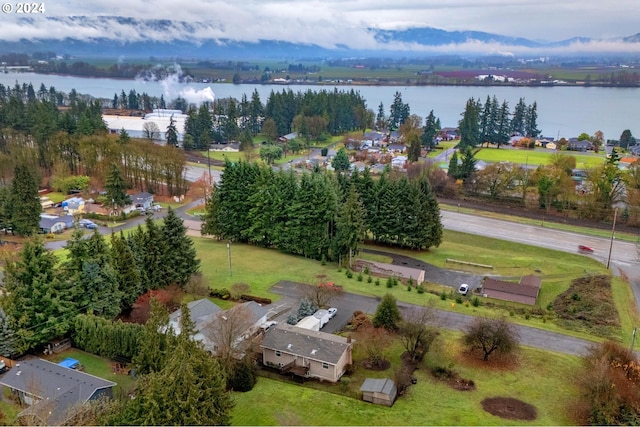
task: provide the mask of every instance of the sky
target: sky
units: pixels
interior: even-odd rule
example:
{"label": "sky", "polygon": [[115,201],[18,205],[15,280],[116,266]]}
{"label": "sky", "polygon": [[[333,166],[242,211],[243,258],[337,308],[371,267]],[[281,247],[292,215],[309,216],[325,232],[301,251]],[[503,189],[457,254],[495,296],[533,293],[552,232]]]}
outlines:
{"label": "sky", "polygon": [[[211,38],[222,37],[246,41],[270,39],[312,43],[327,47],[342,43],[359,48],[374,48],[376,42],[366,28],[397,29],[427,26],[447,30],[474,30],[535,40],[558,41],[578,36],[602,39],[629,36],[640,32],[640,1],[636,0],[349,0],[192,0],[185,2],[162,0],[50,0],[43,2],[46,12],[27,15],[16,13],[17,2],[5,2],[13,7],[11,12],[0,14],[0,39],[15,40],[20,38],[107,37],[141,38],[149,37],[161,40],[173,37],[184,38]],[[192,28],[177,28],[165,33],[143,28],[137,30],[117,27],[106,28],[78,19],[48,20],[43,17],[74,17],[123,16],[141,19],[167,19],[197,24]]]}

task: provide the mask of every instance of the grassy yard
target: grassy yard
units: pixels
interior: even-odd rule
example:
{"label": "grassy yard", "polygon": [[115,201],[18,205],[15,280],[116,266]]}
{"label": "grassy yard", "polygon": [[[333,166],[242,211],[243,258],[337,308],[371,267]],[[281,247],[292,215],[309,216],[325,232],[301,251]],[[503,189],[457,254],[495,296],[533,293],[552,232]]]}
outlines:
{"label": "grassy yard", "polygon": [[[414,374],[418,381],[390,408],[374,405],[354,398],[338,395],[344,392],[344,386],[308,382],[314,388],[260,377],[257,385],[251,392],[234,394],[236,405],[232,412],[232,425],[483,425],[572,425],[576,422],[570,418],[568,407],[578,399],[578,392],[572,381],[572,373],[576,373],[580,363],[580,358],[526,348],[522,348],[515,357],[516,363],[512,369],[495,369],[482,367],[482,363],[463,357],[458,333],[444,330],[426,357],[424,364]],[[538,416],[534,421],[516,421],[503,419],[489,414],[482,409],[481,401],[489,397],[514,397],[536,407]],[[389,349],[388,357],[393,367],[383,372],[367,371],[354,362],[355,372],[349,377],[348,392],[356,396],[365,377],[381,378],[392,377],[394,370],[399,367],[399,356],[403,350],[397,343]],[[429,370],[439,366],[455,370],[461,377],[475,381],[476,389],[472,391],[457,391],[434,379]],[[361,360],[356,340],[355,361]]]}
{"label": "grassy yard", "polygon": [[[350,279],[334,264],[321,265],[318,261],[287,255],[277,251],[240,244],[231,244],[232,275],[229,271],[226,243],[204,238],[194,238],[195,246],[202,261],[201,268],[205,282],[213,289],[228,288],[235,283],[245,283],[249,285],[253,294],[277,300],[279,296],[268,291],[280,279],[315,284],[323,280],[332,281],[344,287],[345,291],[371,296],[381,297],[389,291],[400,301],[425,305],[432,304],[439,309],[456,311],[472,315],[508,315],[511,321],[530,326],[569,334],[586,339],[598,339],[583,332],[569,331],[553,323],[553,314],[533,315],[531,306],[494,300],[480,300],[481,304],[477,307],[471,304],[473,297],[456,301],[456,295],[453,288],[434,284],[427,286],[428,293],[418,294],[416,290],[408,291],[406,286],[387,287],[384,278],[377,287],[374,282],[368,284],[366,276],[359,282],[357,273]],[[523,275],[535,273],[543,276],[542,288],[537,306],[545,313],[547,305],[568,288],[572,280],[587,273],[609,274],[603,265],[588,257],[445,230],[444,242],[441,246],[430,251],[405,251],[397,249],[370,247],[375,249],[389,251],[417,258],[440,267],[461,270],[460,266],[447,263],[446,259],[451,258],[495,266],[492,270],[471,268],[469,272],[474,274],[510,276],[516,279]],[[614,279],[614,299],[621,318],[620,338],[626,342],[630,339],[626,331],[638,322],[639,318],[631,297],[629,287],[619,279]],[[389,261],[385,256],[366,254],[365,258],[378,261]],[[440,296],[443,292],[447,295],[444,301]]]}
{"label": "grassy yard", "polygon": [[552,155],[559,153],[566,155],[570,155],[576,158],[576,167],[583,169],[592,168],[603,164],[605,160],[605,154],[575,154],[571,152],[556,152],[537,150],[514,149],[508,148],[497,149],[493,148],[481,148],[475,155],[476,159],[488,162],[511,162],[520,164],[537,165],[545,165],[550,164]]}

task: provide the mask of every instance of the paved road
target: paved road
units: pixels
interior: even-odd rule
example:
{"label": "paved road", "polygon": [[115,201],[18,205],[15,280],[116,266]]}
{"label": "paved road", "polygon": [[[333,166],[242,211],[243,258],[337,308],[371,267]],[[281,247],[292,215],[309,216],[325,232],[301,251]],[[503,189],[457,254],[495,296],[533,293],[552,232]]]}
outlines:
{"label": "paved road", "polygon": [[[519,336],[522,345],[574,355],[585,355],[592,344],[592,342],[553,332],[520,325],[514,325]],[[345,292],[332,300],[331,305],[338,309],[335,317],[329,321],[322,330],[323,332],[332,333],[341,329],[348,323],[354,311],[359,310],[369,314],[374,314],[379,303],[379,297],[360,295]],[[297,308],[299,299],[305,295],[304,284],[282,281],[270,288],[272,292],[282,295],[281,299],[273,305],[279,308],[273,312],[280,312],[280,316],[276,316],[270,319],[286,323],[287,311],[282,312],[286,307]],[[470,315],[448,311],[436,310],[435,326],[447,329],[462,331],[475,318]],[[416,306],[401,302],[397,304],[402,311]]]}

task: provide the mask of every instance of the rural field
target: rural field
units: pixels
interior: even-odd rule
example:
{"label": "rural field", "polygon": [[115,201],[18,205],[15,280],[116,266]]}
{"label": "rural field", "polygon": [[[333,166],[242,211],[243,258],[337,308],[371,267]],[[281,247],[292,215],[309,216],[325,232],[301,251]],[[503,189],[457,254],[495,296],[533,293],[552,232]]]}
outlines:
{"label": "rural field", "polygon": [[476,159],[492,163],[497,162],[511,162],[526,165],[534,166],[547,165],[551,163],[553,154],[557,154],[569,155],[576,158],[576,167],[580,169],[587,169],[602,165],[606,159],[605,153],[581,154],[568,151],[561,151],[537,149],[533,150],[503,147],[499,149],[491,148],[481,148],[475,155]]}

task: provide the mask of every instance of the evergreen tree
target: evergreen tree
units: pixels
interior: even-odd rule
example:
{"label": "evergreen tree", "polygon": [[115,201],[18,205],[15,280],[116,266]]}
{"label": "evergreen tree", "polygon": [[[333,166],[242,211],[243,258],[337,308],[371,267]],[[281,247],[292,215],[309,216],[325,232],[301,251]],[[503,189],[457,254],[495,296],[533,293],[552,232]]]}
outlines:
{"label": "evergreen tree", "polygon": [[408,145],[408,160],[411,162],[417,162],[421,155],[422,142],[417,130],[411,130],[405,137],[405,144]]}
{"label": "evergreen tree", "polygon": [[424,147],[429,151],[431,151],[435,145],[435,140],[439,127],[437,124],[437,120],[432,109],[429,114],[425,120],[425,125],[423,129],[422,138],[421,136],[422,146]]}
{"label": "evergreen tree", "polygon": [[121,311],[121,305],[122,295],[118,288],[118,282],[115,272],[110,264],[100,265],[96,259],[90,259],[84,262],[82,272],[80,276],[80,284],[82,288],[82,296],[81,305],[85,308],[85,313],[112,319],[116,317]]}
{"label": "evergreen tree", "polygon": [[525,128],[527,112],[527,107],[524,101],[524,98],[520,98],[514,109],[513,115],[511,121],[511,132],[516,133],[520,135],[526,135],[526,131]]}
{"label": "evergreen tree", "polygon": [[17,336],[15,348],[18,353],[22,353],[64,333],[68,330],[70,319],[69,312],[71,308],[69,295],[62,292],[56,270],[57,259],[52,253],[46,250],[42,241],[36,240],[35,242],[27,241],[17,262],[8,262],[5,268],[4,285],[5,292],[2,297],[2,305],[6,314],[14,325]]}
{"label": "evergreen tree", "polygon": [[142,281],[144,289],[159,289],[164,287],[169,284],[169,273],[164,264],[168,250],[167,242],[164,240],[162,231],[151,217],[147,217],[145,222],[146,228],[144,234],[143,247]]}
{"label": "evergreen tree", "polygon": [[29,236],[35,234],[39,228],[40,214],[42,210],[41,204],[39,198],[37,178],[35,172],[32,168],[22,164],[18,164],[14,170],[14,178],[12,182],[9,209],[13,230],[16,235]]}
{"label": "evergreen tree", "polygon": [[178,145],[178,135],[177,128],[175,124],[175,121],[172,114],[170,118],[170,122],[167,128],[166,135],[165,133],[166,140],[168,145],[171,145],[177,147]]}
{"label": "evergreen tree", "polygon": [[466,181],[475,174],[475,169],[477,161],[471,148],[467,147],[462,150],[462,160],[458,170],[458,178]]}
{"label": "evergreen tree", "polygon": [[131,362],[136,369],[138,374],[147,374],[161,371],[166,364],[169,353],[172,349],[174,344],[175,338],[172,330],[166,330],[169,323],[169,317],[165,308],[154,298],[151,299],[151,311],[149,320],[145,323],[143,332],[140,338],[138,351]]}
{"label": "evergreen tree", "polygon": [[345,171],[350,169],[350,163],[348,155],[344,147],[340,148],[333,159],[331,164],[334,170],[339,171]]}
{"label": "evergreen tree", "polygon": [[381,102],[378,107],[378,112],[377,112],[375,125],[378,130],[386,129],[387,125],[384,109],[384,106],[382,102]]}
{"label": "evergreen tree", "polygon": [[106,192],[105,199],[105,204],[114,209],[119,208],[121,209],[131,204],[131,197],[126,192],[127,185],[122,177],[119,167],[115,164],[110,165],[109,173],[105,187]]}
{"label": "evergreen tree", "polygon": [[15,331],[12,325],[12,320],[7,316],[2,308],[0,308],[0,355],[9,358],[13,357],[17,354],[16,349],[17,339]]}
{"label": "evergreen tree", "polygon": [[496,136],[494,141],[497,145],[498,150],[502,144],[508,143],[510,136],[510,124],[508,103],[504,101],[501,106],[498,112],[497,120],[496,125]]}
{"label": "evergreen tree", "polygon": [[192,275],[198,271],[200,262],[192,241],[186,234],[187,228],[185,227],[182,219],[176,215],[173,209],[169,207],[167,214],[164,219],[162,230],[162,238],[167,246],[172,250],[166,251],[163,266],[166,272],[166,283],[171,284],[175,283],[182,287],[188,282]]}
{"label": "evergreen tree", "polygon": [[460,148],[465,147],[473,147],[477,146],[480,140],[479,117],[479,109],[478,105],[474,99],[470,98],[466,104],[462,119],[459,124],[459,129],[461,137],[459,145]]}
{"label": "evergreen tree", "polygon": [[334,239],[334,251],[338,257],[348,255],[350,260],[352,254],[355,255],[358,249],[358,244],[363,241],[366,229],[364,208],[354,185],[353,184],[350,188],[345,202],[340,205],[336,221],[336,233]]}
{"label": "evergreen tree", "polygon": [[389,330],[397,330],[401,317],[396,301],[396,298],[387,292],[383,297],[376,310],[373,320],[373,325],[376,327],[383,327]]}
{"label": "evergreen tree", "polygon": [[122,295],[121,307],[124,309],[129,308],[143,292],[142,283],[139,266],[133,252],[127,243],[121,230],[120,234],[112,234],[111,239],[111,254],[112,264],[118,285]]}
{"label": "evergreen tree", "polygon": [[450,159],[447,172],[448,176],[454,179],[458,179],[459,175],[459,160],[458,156],[457,151],[454,151]]}
{"label": "evergreen tree", "polygon": [[537,121],[537,104],[535,101],[527,110],[526,116],[525,135],[532,138],[535,138],[539,136],[541,132],[538,128]]}
{"label": "evergreen tree", "polygon": [[389,125],[389,130],[396,130],[406,121],[410,114],[410,109],[408,104],[403,103],[402,96],[400,92],[396,91],[394,95],[394,100],[390,108]]}
{"label": "evergreen tree", "polygon": [[192,340],[190,336],[193,328],[187,306],[182,305],[181,330],[162,369],[149,375],[141,381],[136,399],[129,401],[119,420],[115,422],[130,425],[228,425],[230,421],[230,411],[233,405],[230,393],[226,390],[226,380],[224,371],[219,362],[211,357],[197,342]]}
{"label": "evergreen tree", "polygon": [[636,144],[636,141],[631,132],[629,129],[625,129],[622,133],[619,140],[619,146],[625,149]]}

